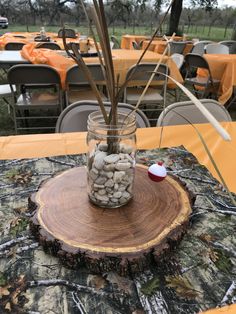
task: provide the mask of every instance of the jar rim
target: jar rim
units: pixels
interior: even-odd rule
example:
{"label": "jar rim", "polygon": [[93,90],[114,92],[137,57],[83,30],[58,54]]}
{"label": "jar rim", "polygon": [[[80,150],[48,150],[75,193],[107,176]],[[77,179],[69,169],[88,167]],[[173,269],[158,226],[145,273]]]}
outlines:
{"label": "jar rim", "polygon": [[[118,121],[117,125],[110,124],[106,124],[103,115],[101,111],[94,111],[89,114],[87,123],[88,125],[88,129],[92,126],[97,128],[99,129],[116,130],[120,130],[124,129],[124,125],[127,128],[134,128],[136,131],[136,117],[134,113],[128,113],[125,111],[119,110],[117,114],[118,120]],[[105,112],[109,115],[109,110]]]}

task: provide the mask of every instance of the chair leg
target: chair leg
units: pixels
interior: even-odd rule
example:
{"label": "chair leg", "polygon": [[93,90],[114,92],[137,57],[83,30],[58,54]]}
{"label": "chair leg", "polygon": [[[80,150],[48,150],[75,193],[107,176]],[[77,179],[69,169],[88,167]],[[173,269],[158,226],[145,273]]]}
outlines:
{"label": "chair leg", "polygon": [[17,123],[16,110],[14,106],[13,107],[13,116],[14,124],[15,134],[18,134],[17,127]]}
{"label": "chair leg", "polygon": [[180,92],[176,87],[175,92],[175,101],[178,102],[179,102],[180,96]]}

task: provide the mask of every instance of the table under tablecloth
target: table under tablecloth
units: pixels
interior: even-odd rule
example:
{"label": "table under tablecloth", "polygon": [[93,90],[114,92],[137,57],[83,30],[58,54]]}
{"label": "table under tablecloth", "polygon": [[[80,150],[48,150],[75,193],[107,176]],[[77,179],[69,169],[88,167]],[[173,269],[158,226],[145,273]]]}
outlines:
{"label": "table under tablecloth", "polygon": [[[28,198],[31,194],[36,192],[41,182],[48,179],[64,170],[83,165],[87,162],[84,155],[53,156],[44,158],[0,160],[0,168],[1,172],[0,181],[1,188],[0,193],[1,206],[0,211],[1,220],[0,229],[1,236],[0,247],[0,255],[1,291],[5,292],[0,299],[0,312],[10,307],[13,312],[17,313],[21,310],[38,312],[55,311],[59,314],[69,313],[74,314],[78,312],[78,303],[90,313],[96,312],[108,312],[120,314],[136,312],[164,313],[178,314],[182,312],[197,313],[201,310],[233,302],[233,296],[230,292],[233,288],[233,264],[235,260],[235,242],[232,237],[235,226],[235,216],[228,212],[235,212],[226,193],[204,167],[200,166],[194,157],[182,147],[177,147],[168,149],[143,151],[138,153],[138,161],[147,165],[159,159],[163,160],[167,166],[169,174],[177,176],[186,187],[190,194],[196,196],[190,225],[186,233],[178,246],[171,246],[171,250],[166,259],[150,260],[148,268],[140,274],[130,269],[125,278],[111,271],[95,274],[84,268],[71,269],[62,265],[63,258],[70,259],[70,254],[59,259],[53,256],[52,251],[44,252],[41,246],[32,235],[29,229],[29,219],[33,214],[28,208]],[[34,142],[33,137],[28,142],[28,147]],[[110,221],[110,227],[115,226],[116,221]],[[85,221],[89,221],[89,217],[84,217]],[[33,155],[33,149],[29,154]],[[38,150],[43,146],[39,145]]]}
{"label": "table under tablecloth", "polygon": [[[34,42],[34,40],[36,36],[40,36],[40,32],[9,32],[11,33],[6,33],[1,36],[0,39],[0,50],[4,50],[5,49],[5,45],[10,42],[18,42],[26,44]],[[58,37],[57,33],[50,32],[46,32],[46,36],[50,39],[51,42],[55,42],[62,48],[60,49],[64,49],[63,41],[62,38]],[[79,37],[77,38],[67,38],[67,42],[79,42]]]}
{"label": "table under tablecloth", "polygon": [[[86,152],[86,132],[79,133],[49,134],[0,137],[0,159],[25,158],[82,153]],[[200,124],[196,126],[203,136],[225,180],[231,191],[236,192],[236,181],[233,174],[236,173],[236,165],[235,161],[236,151],[236,122],[228,123],[222,123],[231,136],[232,142],[225,142],[209,124]],[[210,161],[194,129],[189,125],[172,126],[164,127],[163,132],[163,136],[161,146],[164,147],[183,145],[198,158],[199,162],[205,165],[215,177],[218,177],[211,162]],[[159,147],[161,128],[146,128],[137,130],[137,145],[138,149],[150,149]]]}
{"label": "table under tablecloth", "polygon": [[[209,65],[211,72],[213,78],[219,80],[220,80],[219,94],[219,98],[218,99],[220,103],[225,104],[229,100],[232,95],[234,86],[236,86],[236,55],[232,54],[224,55],[226,54],[204,54],[203,56],[207,61]],[[206,70],[201,69],[197,71],[200,76],[205,76],[207,75],[205,71]]]}

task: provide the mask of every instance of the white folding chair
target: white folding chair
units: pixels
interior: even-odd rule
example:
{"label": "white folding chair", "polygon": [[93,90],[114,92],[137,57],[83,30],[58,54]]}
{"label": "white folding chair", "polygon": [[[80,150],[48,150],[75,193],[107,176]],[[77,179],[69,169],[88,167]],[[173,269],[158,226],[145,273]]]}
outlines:
{"label": "white folding chair", "polygon": [[[63,110],[60,115],[57,121],[56,128],[56,132],[59,133],[72,132],[76,132],[87,131],[87,120],[90,113],[95,111],[99,111],[100,109],[97,101],[79,101],[70,105]],[[143,128],[146,127],[150,127],[149,121],[145,115],[142,111],[138,109],[135,112],[137,127]],[[118,109],[124,112],[131,113],[134,109],[134,107],[130,105],[122,103],[118,103]],[[108,112],[110,110],[111,106],[109,102],[104,102],[104,105]]]}
{"label": "white folding chair", "polygon": [[[164,74],[169,74],[169,70],[168,66],[164,64],[160,64],[159,68],[152,81],[151,85],[150,85],[140,103],[140,108],[148,117],[151,124],[156,123],[157,118],[162,110],[164,103],[164,99],[163,95],[166,90],[167,84],[167,78]],[[135,65],[129,68],[126,75],[126,79],[128,82],[124,91],[124,102],[132,105],[136,105],[140,98],[144,90],[146,85],[150,78],[157,64],[155,63],[141,63],[137,66]]]}
{"label": "white folding chair", "polygon": [[228,47],[225,45],[224,45],[217,43],[210,43],[205,46],[205,52],[208,54],[229,54],[229,47]]}
{"label": "white folding chair", "polygon": [[[97,100],[96,96],[91,87],[90,86],[89,82],[84,73],[78,66],[79,65],[74,65],[67,70],[65,82],[66,88],[66,105],[73,103],[80,100]],[[105,80],[103,71],[101,65],[97,63],[86,64],[93,79],[97,85],[99,91],[103,101],[107,101],[107,98],[100,87],[103,86]]]}
{"label": "white folding chair", "polygon": [[195,43],[194,43],[193,47],[191,51],[191,53],[201,55],[201,56],[205,53],[205,49],[204,51],[206,45],[212,43],[212,41],[206,40],[202,40],[204,41],[199,41]]}
{"label": "white folding chair", "polygon": [[229,54],[236,54],[236,41],[234,40],[224,40],[226,41],[221,41],[218,43],[226,46],[229,48]]}
{"label": "white folding chair", "polygon": [[[157,126],[177,125],[186,124],[193,123],[191,124],[202,123],[207,123],[209,122],[206,118],[196,106],[192,101],[186,101],[182,102],[174,103],[165,108],[160,115],[157,122]],[[215,100],[209,99],[201,99],[201,102],[210,113],[219,121],[228,121],[228,122],[232,121],[229,113],[225,107]]]}

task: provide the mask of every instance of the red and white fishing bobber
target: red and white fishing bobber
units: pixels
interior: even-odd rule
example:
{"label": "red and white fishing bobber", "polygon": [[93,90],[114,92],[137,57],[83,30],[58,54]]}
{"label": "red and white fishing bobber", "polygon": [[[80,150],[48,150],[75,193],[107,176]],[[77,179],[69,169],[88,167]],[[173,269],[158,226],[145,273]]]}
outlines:
{"label": "red and white fishing bobber", "polygon": [[150,179],[156,182],[160,182],[160,181],[164,180],[167,174],[166,168],[163,166],[163,162],[158,162],[155,164],[151,165],[148,169],[148,175]]}

